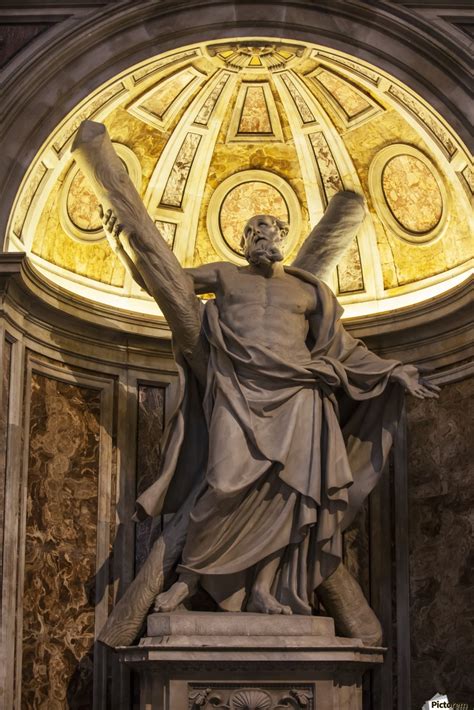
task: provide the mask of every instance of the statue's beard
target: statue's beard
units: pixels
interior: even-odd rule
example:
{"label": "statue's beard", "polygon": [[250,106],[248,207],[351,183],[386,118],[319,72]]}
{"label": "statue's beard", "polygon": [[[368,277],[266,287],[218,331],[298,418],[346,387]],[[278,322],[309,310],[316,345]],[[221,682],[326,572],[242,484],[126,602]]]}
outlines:
{"label": "statue's beard", "polygon": [[251,248],[246,256],[249,263],[255,266],[263,265],[267,266],[273,263],[278,262],[283,260],[283,256],[278,247],[270,243],[267,243]]}

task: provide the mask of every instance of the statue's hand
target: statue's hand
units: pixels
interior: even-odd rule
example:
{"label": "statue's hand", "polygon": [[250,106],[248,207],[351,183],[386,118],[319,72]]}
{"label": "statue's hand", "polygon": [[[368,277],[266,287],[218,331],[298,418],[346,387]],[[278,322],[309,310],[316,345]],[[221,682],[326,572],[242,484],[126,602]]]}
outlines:
{"label": "statue's hand", "polygon": [[394,370],[391,376],[391,379],[400,383],[408,393],[420,399],[429,398],[439,398],[440,387],[422,377],[419,369],[412,365],[401,365]]}
{"label": "statue's hand", "polygon": [[123,224],[117,223],[117,217],[110,208],[104,213],[102,205],[99,205],[99,215],[103,225],[106,236],[110,246],[115,253],[123,248],[123,246],[120,239],[121,235],[125,236]]}

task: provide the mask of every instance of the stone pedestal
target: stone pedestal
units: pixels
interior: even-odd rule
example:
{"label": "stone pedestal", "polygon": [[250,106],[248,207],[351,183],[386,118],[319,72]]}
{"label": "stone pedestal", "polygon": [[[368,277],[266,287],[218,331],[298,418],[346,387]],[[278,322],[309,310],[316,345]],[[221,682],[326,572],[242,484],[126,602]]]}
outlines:
{"label": "stone pedestal", "polygon": [[362,675],[369,667],[383,662],[383,648],[364,647],[361,640],[335,637],[333,620],[325,617],[291,616],[271,616],[247,613],[175,612],[171,614],[153,614],[148,618],[147,635],[138,646],[117,648],[120,660],[137,671],[140,677],[140,709],[149,710],[272,710],[288,708],[310,710],[362,710]]}

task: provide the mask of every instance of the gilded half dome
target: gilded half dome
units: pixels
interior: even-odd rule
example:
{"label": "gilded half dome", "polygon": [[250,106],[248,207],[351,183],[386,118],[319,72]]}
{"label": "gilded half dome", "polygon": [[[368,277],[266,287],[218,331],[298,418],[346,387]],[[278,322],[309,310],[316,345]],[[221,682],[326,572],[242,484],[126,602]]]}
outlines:
{"label": "gilded half dome", "polygon": [[137,64],[97,89],[69,114],[44,144],[24,180],[11,215],[8,233],[8,250],[27,252],[35,269],[59,287],[90,301],[145,314],[159,314],[156,305],[131,279],[108,246],[98,215],[98,203],[69,151],[78,125],[86,118],[105,123],[118,154],[163,237],[185,267],[223,259],[241,263],[240,234],[245,221],[256,212],[270,212],[290,223],[285,259],[290,263],[312,226],[320,219],[331,196],[345,188],[364,194],[368,211],[363,225],[332,276],[330,284],[350,317],[394,309],[428,298],[464,280],[471,266],[473,247],[470,205],[472,172],[465,148],[445,121],[412,90],[374,66],[346,54],[318,46],[268,38],[247,39],[186,46]]}

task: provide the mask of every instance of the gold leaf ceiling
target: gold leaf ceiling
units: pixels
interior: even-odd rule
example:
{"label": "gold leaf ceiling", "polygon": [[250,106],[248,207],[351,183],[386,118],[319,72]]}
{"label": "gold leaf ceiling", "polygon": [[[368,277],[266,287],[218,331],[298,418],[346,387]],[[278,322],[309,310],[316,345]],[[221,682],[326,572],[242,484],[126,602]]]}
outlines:
{"label": "gold leaf ceiling", "polygon": [[87,117],[105,123],[117,150],[157,226],[185,267],[223,259],[241,263],[240,228],[255,211],[269,211],[291,223],[285,254],[290,262],[304,238],[321,216],[330,197],[343,188],[364,193],[370,213],[334,274],[331,284],[349,316],[390,310],[433,295],[463,279],[472,263],[473,243],[469,199],[472,188],[472,170],[464,147],[447,124],[411,90],[383,72],[345,54],[320,47],[262,38],[191,46],[156,57],[131,68],[97,90],[64,119],[33,162],[18,195],[9,226],[9,250],[26,250],[38,270],[65,289],[95,301],[145,313],[157,313],[155,306],[126,273],[109,248],[98,221],[96,200],[70,155],[70,146],[79,123]]}

